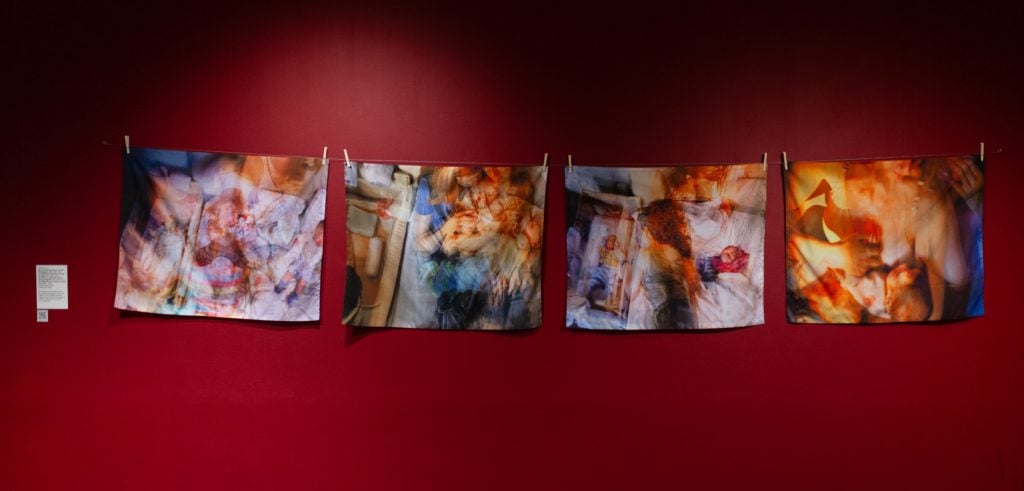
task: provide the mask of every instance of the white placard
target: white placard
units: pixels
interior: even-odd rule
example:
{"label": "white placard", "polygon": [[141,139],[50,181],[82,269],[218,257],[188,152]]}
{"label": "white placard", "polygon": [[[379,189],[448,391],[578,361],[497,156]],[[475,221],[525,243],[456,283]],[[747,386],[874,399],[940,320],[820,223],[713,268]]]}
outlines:
{"label": "white placard", "polygon": [[68,269],[67,265],[36,265],[36,286],[37,310],[50,309],[68,309]]}

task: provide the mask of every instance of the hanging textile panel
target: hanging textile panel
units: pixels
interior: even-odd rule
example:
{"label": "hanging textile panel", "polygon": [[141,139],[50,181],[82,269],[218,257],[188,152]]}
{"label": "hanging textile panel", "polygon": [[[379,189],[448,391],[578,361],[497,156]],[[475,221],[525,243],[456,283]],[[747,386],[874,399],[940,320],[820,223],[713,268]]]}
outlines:
{"label": "hanging textile panel", "polygon": [[983,167],[977,158],[956,156],[922,159],[791,163],[785,177],[787,281],[787,316],[792,323],[880,323],[959,319],[983,314],[982,217]]}
{"label": "hanging textile panel", "polygon": [[352,163],[346,170],[347,248],[344,322],[352,326],[497,330],[535,328],[541,323],[541,262],[543,217],[547,168],[535,166],[429,166]]}
{"label": "hanging textile panel", "polygon": [[321,159],[209,153],[133,148],[123,158],[124,173],[119,261],[115,308],[161,314],[223,317],[279,321],[313,321],[319,319],[322,250],[326,196],[327,168]]}
{"label": "hanging textile panel", "polygon": [[567,241],[568,280],[566,326],[587,329],[694,329],[739,327],[763,323],[763,255],[766,179],[761,164],[647,168],[573,167],[566,169]]}

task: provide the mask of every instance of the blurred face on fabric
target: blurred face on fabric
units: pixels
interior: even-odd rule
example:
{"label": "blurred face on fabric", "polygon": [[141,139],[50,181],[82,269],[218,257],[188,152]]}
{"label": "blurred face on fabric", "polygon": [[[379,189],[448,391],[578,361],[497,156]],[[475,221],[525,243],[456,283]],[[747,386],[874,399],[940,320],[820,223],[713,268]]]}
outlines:
{"label": "blurred face on fabric", "polygon": [[739,257],[740,253],[739,249],[735,246],[728,246],[723,249],[720,256],[722,261],[727,264],[731,264]]}
{"label": "blurred face on fabric", "polygon": [[216,216],[218,221],[222,226],[229,227],[236,225],[238,222],[238,210],[232,202],[228,201],[222,204],[218,207]]}
{"label": "blurred face on fabric", "polygon": [[719,196],[721,191],[721,184],[724,180],[726,171],[725,166],[698,166],[698,167],[674,169],[666,178],[668,190],[666,195],[670,199],[680,201],[691,201],[702,202],[711,200]]}
{"label": "blurred face on fabric", "polygon": [[324,222],[320,222],[317,226],[314,232],[313,239],[316,245],[321,247],[323,246],[324,228]]}
{"label": "blurred face on fabric", "polygon": [[899,322],[921,321],[927,318],[931,312],[930,297],[922,288],[922,272],[920,268],[908,266],[907,264],[901,264],[890,271],[885,280],[886,288],[885,306],[892,320]]}
{"label": "blurred face on fabric", "polygon": [[611,250],[615,248],[617,243],[617,237],[615,234],[611,234],[606,237],[605,242],[605,249]]}
{"label": "blurred face on fabric", "polygon": [[484,170],[488,178],[494,183],[499,185],[507,183],[508,180],[511,173],[511,168],[507,167],[485,167]]}
{"label": "blurred face on fabric", "polygon": [[226,190],[215,200],[211,204],[209,209],[211,214],[210,221],[210,230],[222,233],[227,233],[229,229],[237,225],[239,221],[241,210],[241,191],[236,188]]}
{"label": "blurred face on fabric", "polygon": [[472,197],[474,205],[477,209],[487,208],[497,199],[498,193],[498,188],[496,184],[488,180],[480,182],[477,186],[472,189]]}
{"label": "blurred face on fabric", "polygon": [[446,254],[453,254],[472,255],[486,244],[487,237],[483,234],[479,227],[478,214],[473,210],[459,211],[449,219],[442,228],[443,239],[442,248]]}
{"label": "blurred face on fabric", "polygon": [[456,180],[461,187],[469,187],[477,185],[480,181],[482,173],[479,168],[471,167],[458,167],[455,174],[456,176]]}
{"label": "blurred face on fabric", "polygon": [[899,208],[910,204],[904,202],[917,195],[913,188],[908,188],[907,184],[922,179],[922,168],[910,160],[891,160],[865,163],[851,163],[847,165],[844,176],[844,186],[846,197],[846,206],[854,216],[867,217],[878,217],[899,211]]}

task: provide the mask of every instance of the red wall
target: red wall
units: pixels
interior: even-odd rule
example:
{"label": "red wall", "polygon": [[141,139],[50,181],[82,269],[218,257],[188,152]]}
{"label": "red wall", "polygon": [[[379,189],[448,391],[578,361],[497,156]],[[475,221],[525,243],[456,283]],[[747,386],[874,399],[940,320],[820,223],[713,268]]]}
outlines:
{"label": "red wall", "polygon": [[[1023,129],[1022,8],[918,6],[686,8],[654,11],[630,3],[611,9],[482,2],[460,6],[290,7],[231,9],[200,3],[160,7],[99,3],[67,10],[36,1],[33,7],[5,7],[6,113],[16,118],[5,133],[3,266],[5,283],[0,348],[0,489],[628,489],[632,488],[1017,489],[1024,487],[1024,336],[1013,310],[1020,301],[1022,221],[1011,200],[1021,195]],[[344,255],[342,172],[331,170],[322,322],[295,328],[249,322],[121,314],[113,308],[120,182],[119,148],[99,144],[128,132],[139,145],[317,156],[325,144],[337,158],[346,147],[356,158],[536,162],[548,151],[554,161],[598,164],[749,161],[787,151],[792,160],[971,152],[984,140],[989,150],[985,217],[988,313],[982,318],[947,324],[867,327],[793,326],[785,322],[780,174],[771,172],[767,241],[766,325],[717,333],[601,334],[564,330],[564,225],[561,168],[551,172],[547,219],[544,324],[528,334],[349,329],[340,325]],[[69,264],[71,309],[52,312],[49,324],[34,323],[34,264]]]}

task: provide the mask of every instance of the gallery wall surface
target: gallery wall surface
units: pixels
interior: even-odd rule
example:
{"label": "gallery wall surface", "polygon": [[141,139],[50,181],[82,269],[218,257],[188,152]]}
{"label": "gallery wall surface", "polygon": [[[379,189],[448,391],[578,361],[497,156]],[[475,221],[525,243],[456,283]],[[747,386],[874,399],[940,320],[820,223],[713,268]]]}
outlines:
{"label": "gallery wall surface", "polygon": [[[799,6],[600,10],[592,6],[383,5],[356,7],[297,6],[232,8],[208,4],[108,5],[62,9],[46,6],[12,6],[2,40],[9,52],[6,184],[0,202],[6,212],[0,363],[0,487],[7,489],[674,489],[682,488],[1019,489],[1024,482],[1024,336],[1018,319],[1021,221],[1015,202],[1024,173],[1017,160],[1024,145],[1021,7]],[[890,326],[801,326],[786,322],[781,168],[768,167],[765,239],[764,325],[706,333],[613,334],[567,329],[565,325],[565,175],[549,171],[543,249],[544,316],[539,329],[508,333],[350,328],[341,326],[346,246],[343,172],[329,173],[320,322],[296,325],[127,313],[114,310],[121,186],[119,137],[126,132],[141,146],[317,157],[325,145],[336,158],[344,147],[359,161],[392,160],[539,163],[544,153],[592,165],[746,162],[785,151],[795,161],[973,152],[981,140],[990,148],[985,171],[985,316],[957,322]],[[33,277],[36,264],[68,264],[70,308],[35,323]]]}

